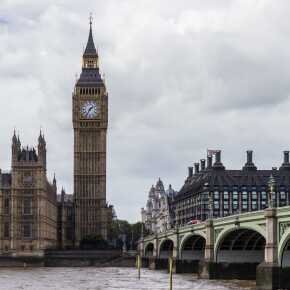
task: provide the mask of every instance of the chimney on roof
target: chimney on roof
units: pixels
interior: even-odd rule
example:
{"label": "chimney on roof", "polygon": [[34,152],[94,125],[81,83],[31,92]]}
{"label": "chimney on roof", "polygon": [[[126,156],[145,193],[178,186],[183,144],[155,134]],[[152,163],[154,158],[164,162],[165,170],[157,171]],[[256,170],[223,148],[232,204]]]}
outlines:
{"label": "chimney on roof", "polygon": [[284,161],[281,167],[279,168],[282,169],[290,169],[289,155],[289,151],[284,151]]}
{"label": "chimney on roof", "polygon": [[195,163],[194,165],[195,169],[195,174],[199,173],[199,163]]}
{"label": "chimney on roof", "polygon": [[221,160],[221,151],[219,150],[215,152],[215,162],[213,166],[216,169],[222,169],[224,170],[225,168],[222,163]]}
{"label": "chimney on roof", "polygon": [[188,167],[188,176],[189,178],[193,176],[193,167],[191,166],[192,167]]}
{"label": "chimney on roof", "polygon": [[215,156],[216,158],[215,159],[215,163],[221,163],[221,151],[219,151],[221,150],[217,151]]}
{"label": "chimney on roof", "polygon": [[289,164],[289,151],[284,151],[284,164]]}
{"label": "chimney on roof", "polygon": [[247,162],[248,164],[252,164],[253,162],[253,151],[252,150],[248,150],[247,153]]}
{"label": "chimney on roof", "polygon": [[251,150],[247,150],[247,159],[246,163],[243,168],[243,170],[257,170],[257,168],[253,162],[253,151]]}
{"label": "chimney on roof", "polygon": [[201,171],[205,171],[206,167],[206,163],[205,159],[201,159],[200,161],[201,167]]}
{"label": "chimney on roof", "polygon": [[207,156],[207,169],[211,169],[212,167],[212,156]]}

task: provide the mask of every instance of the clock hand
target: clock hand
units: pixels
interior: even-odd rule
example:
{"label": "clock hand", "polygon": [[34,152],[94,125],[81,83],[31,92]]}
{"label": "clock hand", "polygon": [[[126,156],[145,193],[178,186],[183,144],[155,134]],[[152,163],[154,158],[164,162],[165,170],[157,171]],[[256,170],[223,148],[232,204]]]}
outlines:
{"label": "clock hand", "polygon": [[93,106],[91,106],[88,111],[87,114],[88,115],[93,108]]}

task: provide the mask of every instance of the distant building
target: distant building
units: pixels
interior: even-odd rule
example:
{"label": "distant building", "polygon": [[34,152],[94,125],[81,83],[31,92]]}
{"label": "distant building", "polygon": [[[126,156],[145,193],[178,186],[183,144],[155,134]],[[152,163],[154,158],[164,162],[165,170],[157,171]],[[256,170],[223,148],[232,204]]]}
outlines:
{"label": "distant building", "polygon": [[74,237],[75,219],[75,215],[74,202],[73,195],[71,194],[66,194],[64,189],[62,189],[61,194],[57,196],[58,206],[57,205],[58,213],[58,220],[57,218],[58,224],[58,248],[61,249],[69,249],[74,248],[75,244],[74,243]]}
{"label": "distant building", "polygon": [[38,147],[36,152],[35,148],[21,147],[21,143],[18,137],[14,134],[12,140],[12,167],[9,173],[0,172],[0,211],[1,215],[0,224],[0,254],[23,255],[42,255],[44,250],[48,248],[55,248],[57,244],[57,190],[56,179],[54,178],[52,183],[48,182],[46,171],[46,142],[41,132],[38,139]]}
{"label": "distant building", "polygon": [[159,179],[154,187],[153,184],[149,192],[148,199],[145,210],[143,207],[141,210],[142,221],[145,225],[146,230],[152,233],[158,233],[163,232],[169,229],[173,226],[174,218],[174,213],[172,209],[172,205],[176,192],[173,190],[171,185],[169,185],[169,188],[165,191],[163,183],[159,177]]}
{"label": "distant building", "polygon": [[222,217],[235,214],[260,210],[265,209],[268,205],[269,188],[268,183],[271,175],[275,182],[273,198],[273,206],[284,206],[289,205],[290,197],[290,174],[289,151],[284,151],[284,160],[280,168],[273,168],[270,170],[258,170],[253,161],[253,151],[247,151],[247,159],[245,164],[242,169],[233,170],[229,170],[225,168],[221,160],[221,151],[215,152],[215,161],[212,165],[212,156],[207,156],[207,164],[203,158],[200,163],[195,163],[193,173],[193,167],[189,167],[188,172],[188,176],[183,186],[174,199],[175,215],[176,215],[175,222],[178,225],[183,225],[195,219],[200,220],[204,220],[208,218],[212,215],[213,218]]}

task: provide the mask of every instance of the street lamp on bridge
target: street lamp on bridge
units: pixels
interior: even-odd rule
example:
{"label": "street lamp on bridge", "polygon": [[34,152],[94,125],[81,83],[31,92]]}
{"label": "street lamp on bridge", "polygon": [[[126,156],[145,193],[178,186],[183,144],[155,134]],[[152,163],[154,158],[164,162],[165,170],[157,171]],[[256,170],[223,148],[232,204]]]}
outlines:
{"label": "street lamp on bridge", "polygon": [[213,195],[212,197],[213,193],[211,192],[209,192],[208,195],[208,199],[209,215],[209,219],[213,219]]}
{"label": "street lamp on bridge", "polygon": [[268,206],[269,208],[273,208],[274,204],[273,201],[273,197],[275,190],[276,185],[276,181],[273,175],[271,174],[270,178],[269,176],[268,185],[268,189],[269,187],[268,194]]}

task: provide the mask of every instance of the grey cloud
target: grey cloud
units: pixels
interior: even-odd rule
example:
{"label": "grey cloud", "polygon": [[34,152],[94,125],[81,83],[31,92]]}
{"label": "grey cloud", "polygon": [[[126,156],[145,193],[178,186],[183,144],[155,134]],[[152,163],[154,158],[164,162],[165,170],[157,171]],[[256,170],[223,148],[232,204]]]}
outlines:
{"label": "grey cloud", "polygon": [[246,149],[255,149],[255,160],[259,167],[279,166],[281,162],[281,151],[290,147],[290,137],[288,131],[290,101],[289,96],[290,63],[288,1],[271,2],[267,1],[252,2],[243,0],[227,1],[169,1],[143,1],[139,0],[77,1],[28,0],[24,1],[9,0],[1,3],[0,22],[4,28],[0,30],[0,87],[1,91],[0,104],[0,132],[0,168],[8,169],[10,165],[10,141],[14,126],[18,127],[24,144],[35,144],[40,126],[45,130],[48,147],[48,167],[50,176],[56,171],[60,186],[65,186],[68,192],[72,192],[73,139],[71,115],[71,96],[75,80],[75,74],[80,72],[82,50],[88,35],[88,16],[90,11],[94,12],[94,37],[99,49],[101,68],[105,75],[109,93],[108,170],[108,200],[114,204],[120,217],[135,220],[139,218],[139,208],[144,206],[148,189],[159,176],[177,189],[181,187],[187,172],[187,166],[205,156],[206,148],[221,148],[223,161],[228,168],[240,168],[244,162]]}

